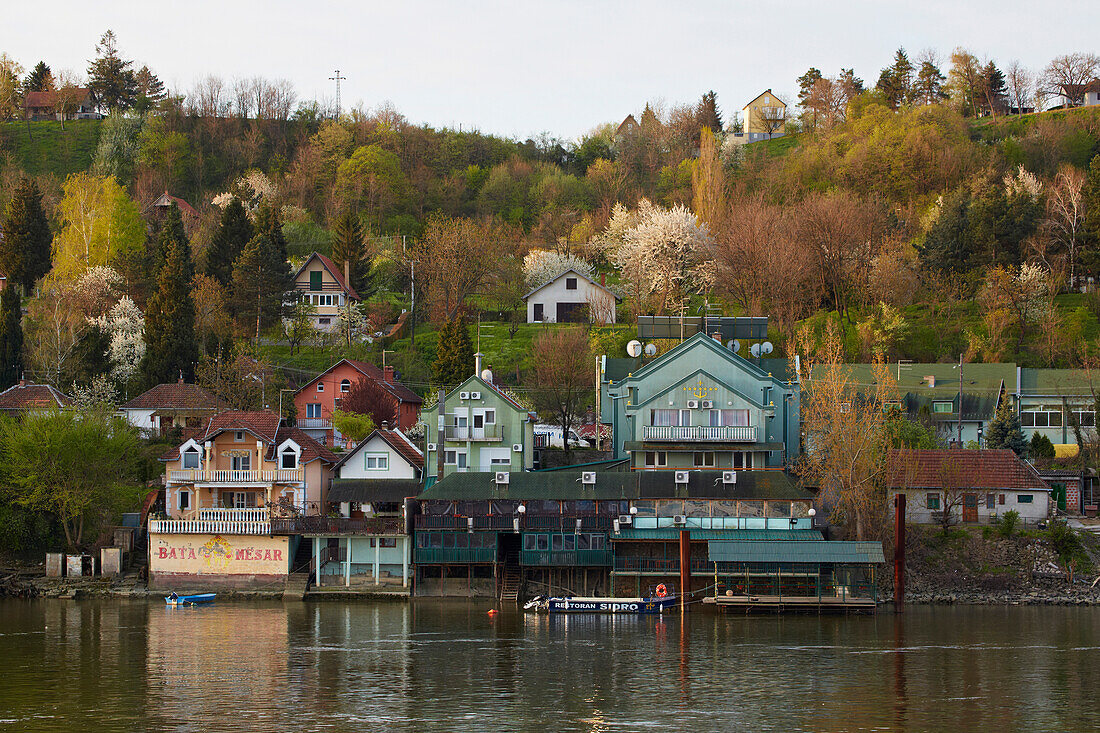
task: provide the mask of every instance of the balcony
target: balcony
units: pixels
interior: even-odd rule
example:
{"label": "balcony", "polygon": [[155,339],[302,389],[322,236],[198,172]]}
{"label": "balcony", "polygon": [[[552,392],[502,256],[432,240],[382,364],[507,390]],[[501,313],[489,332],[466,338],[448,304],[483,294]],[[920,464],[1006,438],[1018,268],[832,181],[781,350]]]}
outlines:
{"label": "balcony", "polygon": [[444,428],[445,439],[449,441],[497,442],[504,441],[506,433],[505,426],[495,424],[482,427],[454,426],[450,424]]}
{"label": "balcony", "polygon": [[297,427],[304,430],[329,430],[333,428],[331,419],[325,418],[299,418],[296,422]]}
{"label": "balcony", "polygon": [[198,511],[198,517],[189,519],[149,519],[149,534],[212,534],[235,535],[272,535],[272,526],[267,509],[255,508],[247,509],[202,509]]}
{"label": "balcony", "polygon": [[526,550],[520,552],[520,565],[542,567],[575,566],[611,566],[614,558],[611,549],[601,550],[547,551],[536,551]]}
{"label": "balcony", "polygon": [[642,426],[642,441],[695,442],[737,442],[756,443],[756,426]]}
{"label": "balcony", "polygon": [[235,485],[250,484],[259,485],[282,484],[301,484],[304,480],[304,469],[226,470],[182,469],[169,471],[168,484],[181,484]]}
{"label": "balcony", "polygon": [[[415,526],[417,530],[446,529],[465,530],[469,529],[469,518],[450,515],[417,515],[415,519]],[[475,530],[514,530],[514,518],[520,515],[485,515],[473,517]]]}
{"label": "balcony", "polygon": [[271,519],[271,534],[288,535],[300,534],[315,535],[404,535],[406,531],[404,518],[391,516],[381,517],[359,518],[312,516]]}
{"label": "balcony", "polygon": [[414,562],[418,564],[441,564],[454,563],[458,564],[477,563],[491,563],[496,561],[497,548],[414,548]]}

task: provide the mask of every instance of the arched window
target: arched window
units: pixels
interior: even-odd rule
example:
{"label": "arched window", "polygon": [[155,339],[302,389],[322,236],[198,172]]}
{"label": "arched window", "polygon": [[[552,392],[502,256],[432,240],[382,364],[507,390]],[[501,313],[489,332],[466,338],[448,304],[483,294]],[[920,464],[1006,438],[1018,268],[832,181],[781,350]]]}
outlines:
{"label": "arched window", "polygon": [[297,463],[298,457],[293,447],[287,444],[283,449],[280,455],[280,468],[285,469],[292,469],[297,468]]}
{"label": "arched window", "polygon": [[182,467],[185,469],[198,469],[200,466],[200,458],[199,451],[193,446],[185,449],[182,454]]}
{"label": "arched window", "polygon": [[350,391],[351,384],[349,379],[343,379],[340,384],[340,390],[343,394]]}

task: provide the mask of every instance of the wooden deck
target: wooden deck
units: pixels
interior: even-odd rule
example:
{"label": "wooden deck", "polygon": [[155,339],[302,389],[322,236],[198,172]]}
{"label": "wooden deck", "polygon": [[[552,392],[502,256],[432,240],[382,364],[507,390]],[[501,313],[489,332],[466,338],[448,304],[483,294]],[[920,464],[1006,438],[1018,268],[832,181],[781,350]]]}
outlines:
{"label": "wooden deck", "polygon": [[729,595],[703,598],[703,603],[713,605],[721,609],[739,609],[750,610],[755,609],[781,611],[785,610],[796,611],[832,611],[875,610],[877,604],[873,598],[845,596],[814,596]]}

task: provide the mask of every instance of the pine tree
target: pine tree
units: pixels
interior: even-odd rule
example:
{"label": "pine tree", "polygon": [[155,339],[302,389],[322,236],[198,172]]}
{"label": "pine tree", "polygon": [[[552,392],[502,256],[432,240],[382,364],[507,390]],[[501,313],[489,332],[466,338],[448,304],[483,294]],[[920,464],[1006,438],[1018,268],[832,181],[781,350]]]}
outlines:
{"label": "pine tree", "polygon": [[191,295],[191,266],[189,248],[186,243],[175,242],[169,249],[157,280],[157,290],[148,302],[145,320],[146,351],[140,367],[146,388],[162,383],[175,382],[181,373],[186,381],[193,381],[198,352],[194,329],[194,305]]}
{"label": "pine tree", "polygon": [[347,269],[350,276],[350,285],[362,295],[368,263],[364,259],[364,232],[359,215],[349,211],[337,217],[333,224],[332,260],[342,274],[345,270],[345,261],[349,262]]}
{"label": "pine tree", "polygon": [[986,435],[987,447],[991,449],[1011,449],[1021,458],[1026,452],[1029,446],[1022,433],[1019,417],[1006,400],[998,409],[994,419],[990,423]]}
{"label": "pine tree", "polygon": [[465,320],[461,314],[445,323],[439,334],[439,342],[436,359],[432,365],[433,379],[436,384],[444,386],[458,385],[472,375],[474,365],[473,350]]}
{"label": "pine tree", "polygon": [[234,264],[246,245],[253,237],[255,233],[244,206],[238,198],[233,197],[222,213],[220,224],[207,251],[205,273],[215,278],[223,285],[228,286],[231,282]]}
{"label": "pine tree", "polygon": [[190,246],[184,228],[181,213],[177,205],[173,202],[168,208],[163,221],[160,226],[151,256],[150,270],[153,279],[157,280],[169,253],[176,247],[182,247],[188,250],[186,265],[188,270],[185,274],[188,284],[193,277],[192,264],[189,254]]}
{"label": "pine tree", "polygon": [[7,275],[11,284],[20,286],[24,292],[29,292],[35,282],[50,270],[52,237],[47,219],[42,206],[42,197],[36,184],[24,176],[20,181],[9,204],[0,229],[0,270]]}
{"label": "pine tree", "polygon": [[1081,265],[1091,275],[1095,276],[1100,273],[1100,248],[1096,247],[1100,240],[1100,155],[1096,155],[1092,160],[1088,168],[1085,182],[1082,188],[1081,195],[1085,210],[1084,222],[1082,229],[1088,240],[1087,246],[1081,250]]}
{"label": "pine tree", "polygon": [[980,71],[979,83],[981,96],[980,105],[984,112],[993,116],[1006,109],[1008,100],[1007,89],[1003,73],[997,68],[993,61],[989,61]]}
{"label": "pine tree", "polygon": [[52,89],[54,85],[54,81],[50,67],[43,61],[39,61],[25,79],[23,83],[23,93],[36,92],[48,91]]}
{"label": "pine tree", "polygon": [[292,285],[286,251],[286,244],[277,212],[269,206],[263,206],[257,214],[256,234],[244,249],[233,268],[231,292],[231,304],[237,320],[241,327],[250,331],[254,329],[257,339],[263,330],[281,319],[285,310],[285,298]]}
{"label": "pine tree", "polygon": [[86,328],[75,345],[71,359],[72,363],[72,371],[71,375],[74,383],[85,385],[89,384],[97,377],[108,373],[110,369],[110,360],[108,354],[110,347],[110,340],[105,330],[98,325],[93,324]]}
{"label": "pine tree", "polygon": [[716,102],[716,94],[712,89],[703,95],[696,109],[696,115],[700,128],[709,128],[712,132],[717,133],[722,132],[722,118]]}
{"label": "pine tree", "polygon": [[914,87],[914,98],[926,105],[933,104],[943,100],[948,96],[942,87],[946,79],[939,68],[933,62],[925,60],[920,66]]}
{"label": "pine tree", "polygon": [[21,299],[15,287],[7,287],[0,295],[0,391],[16,383],[21,377],[23,366],[22,350],[23,346],[23,334],[21,324]]}
{"label": "pine tree", "polygon": [[155,106],[166,97],[164,84],[147,66],[143,66],[134,76],[136,95],[135,108],[139,111],[147,111]]}
{"label": "pine tree", "polygon": [[88,70],[89,84],[92,93],[100,106],[109,110],[126,110],[133,106],[137,93],[137,85],[131,62],[120,57],[116,48],[117,38],[111,29],[102,36],[96,47],[97,58],[90,62]]}

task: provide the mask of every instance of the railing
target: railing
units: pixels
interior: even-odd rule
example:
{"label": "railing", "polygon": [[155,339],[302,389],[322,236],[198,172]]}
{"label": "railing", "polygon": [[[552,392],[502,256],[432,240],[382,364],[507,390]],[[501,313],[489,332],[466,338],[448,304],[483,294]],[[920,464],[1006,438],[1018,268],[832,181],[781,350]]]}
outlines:
{"label": "railing", "polygon": [[232,521],[267,522],[270,518],[268,509],[264,508],[207,508],[198,510],[198,519],[208,521]]}
{"label": "railing", "polygon": [[405,534],[405,523],[403,517],[382,517],[356,518],[309,516],[271,519],[271,534],[350,535],[400,535]]}
{"label": "railing", "polygon": [[271,535],[271,523],[267,521],[244,521],[193,519],[150,519],[149,524],[149,534],[210,534],[233,535]]}
{"label": "railing", "polygon": [[577,519],[581,520],[580,531],[606,531],[612,528],[612,517],[595,515],[578,517],[574,516],[550,516],[528,515],[521,522],[521,528],[526,531],[555,531],[572,532],[577,530]]}
{"label": "railing", "polygon": [[414,548],[414,562],[420,564],[469,563],[491,563],[495,561],[497,552],[496,548],[462,549]]}
{"label": "railing", "polygon": [[505,426],[493,424],[495,425],[487,425],[481,428],[450,426],[445,426],[445,440],[478,441],[503,441],[506,434]]}
{"label": "railing", "polygon": [[[415,526],[417,530],[437,529],[455,529],[464,530],[469,528],[469,518],[450,515],[417,515],[415,519]],[[506,530],[514,529],[514,519],[516,515],[489,515],[474,517],[474,529],[483,530],[491,529]],[[521,518],[521,527],[523,522]]]}
{"label": "railing", "polygon": [[234,470],[217,469],[213,470],[193,469],[169,470],[168,483],[217,483],[228,484],[281,483],[285,484],[294,483],[301,483],[305,480],[302,468],[296,469]]}
{"label": "railing", "polygon": [[642,439],[648,441],[663,441],[756,442],[756,426],[643,426]]}
{"label": "railing", "polygon": [[[618,572],[635,572],[678,573],[680,569],[680,559],[674,559],[621,556],[614,559],[614,569]],[[703,558],[692,558],[690,562],[690,572],[700,572],[713,571],[713,564]]]}
{"label": "railing", "polygon": [[520,558],[521,565],[530,566],[611,566],[613,561],[613,552],[609,549],[603,550],[547,551],[533,551],[527,550],[521,551]]}
{"label": "railing", "polygon": [[331,419],[325,418],[299,418],[296,422],[298,428],[303,429],[322,429],[327,430],[333,427]]}

